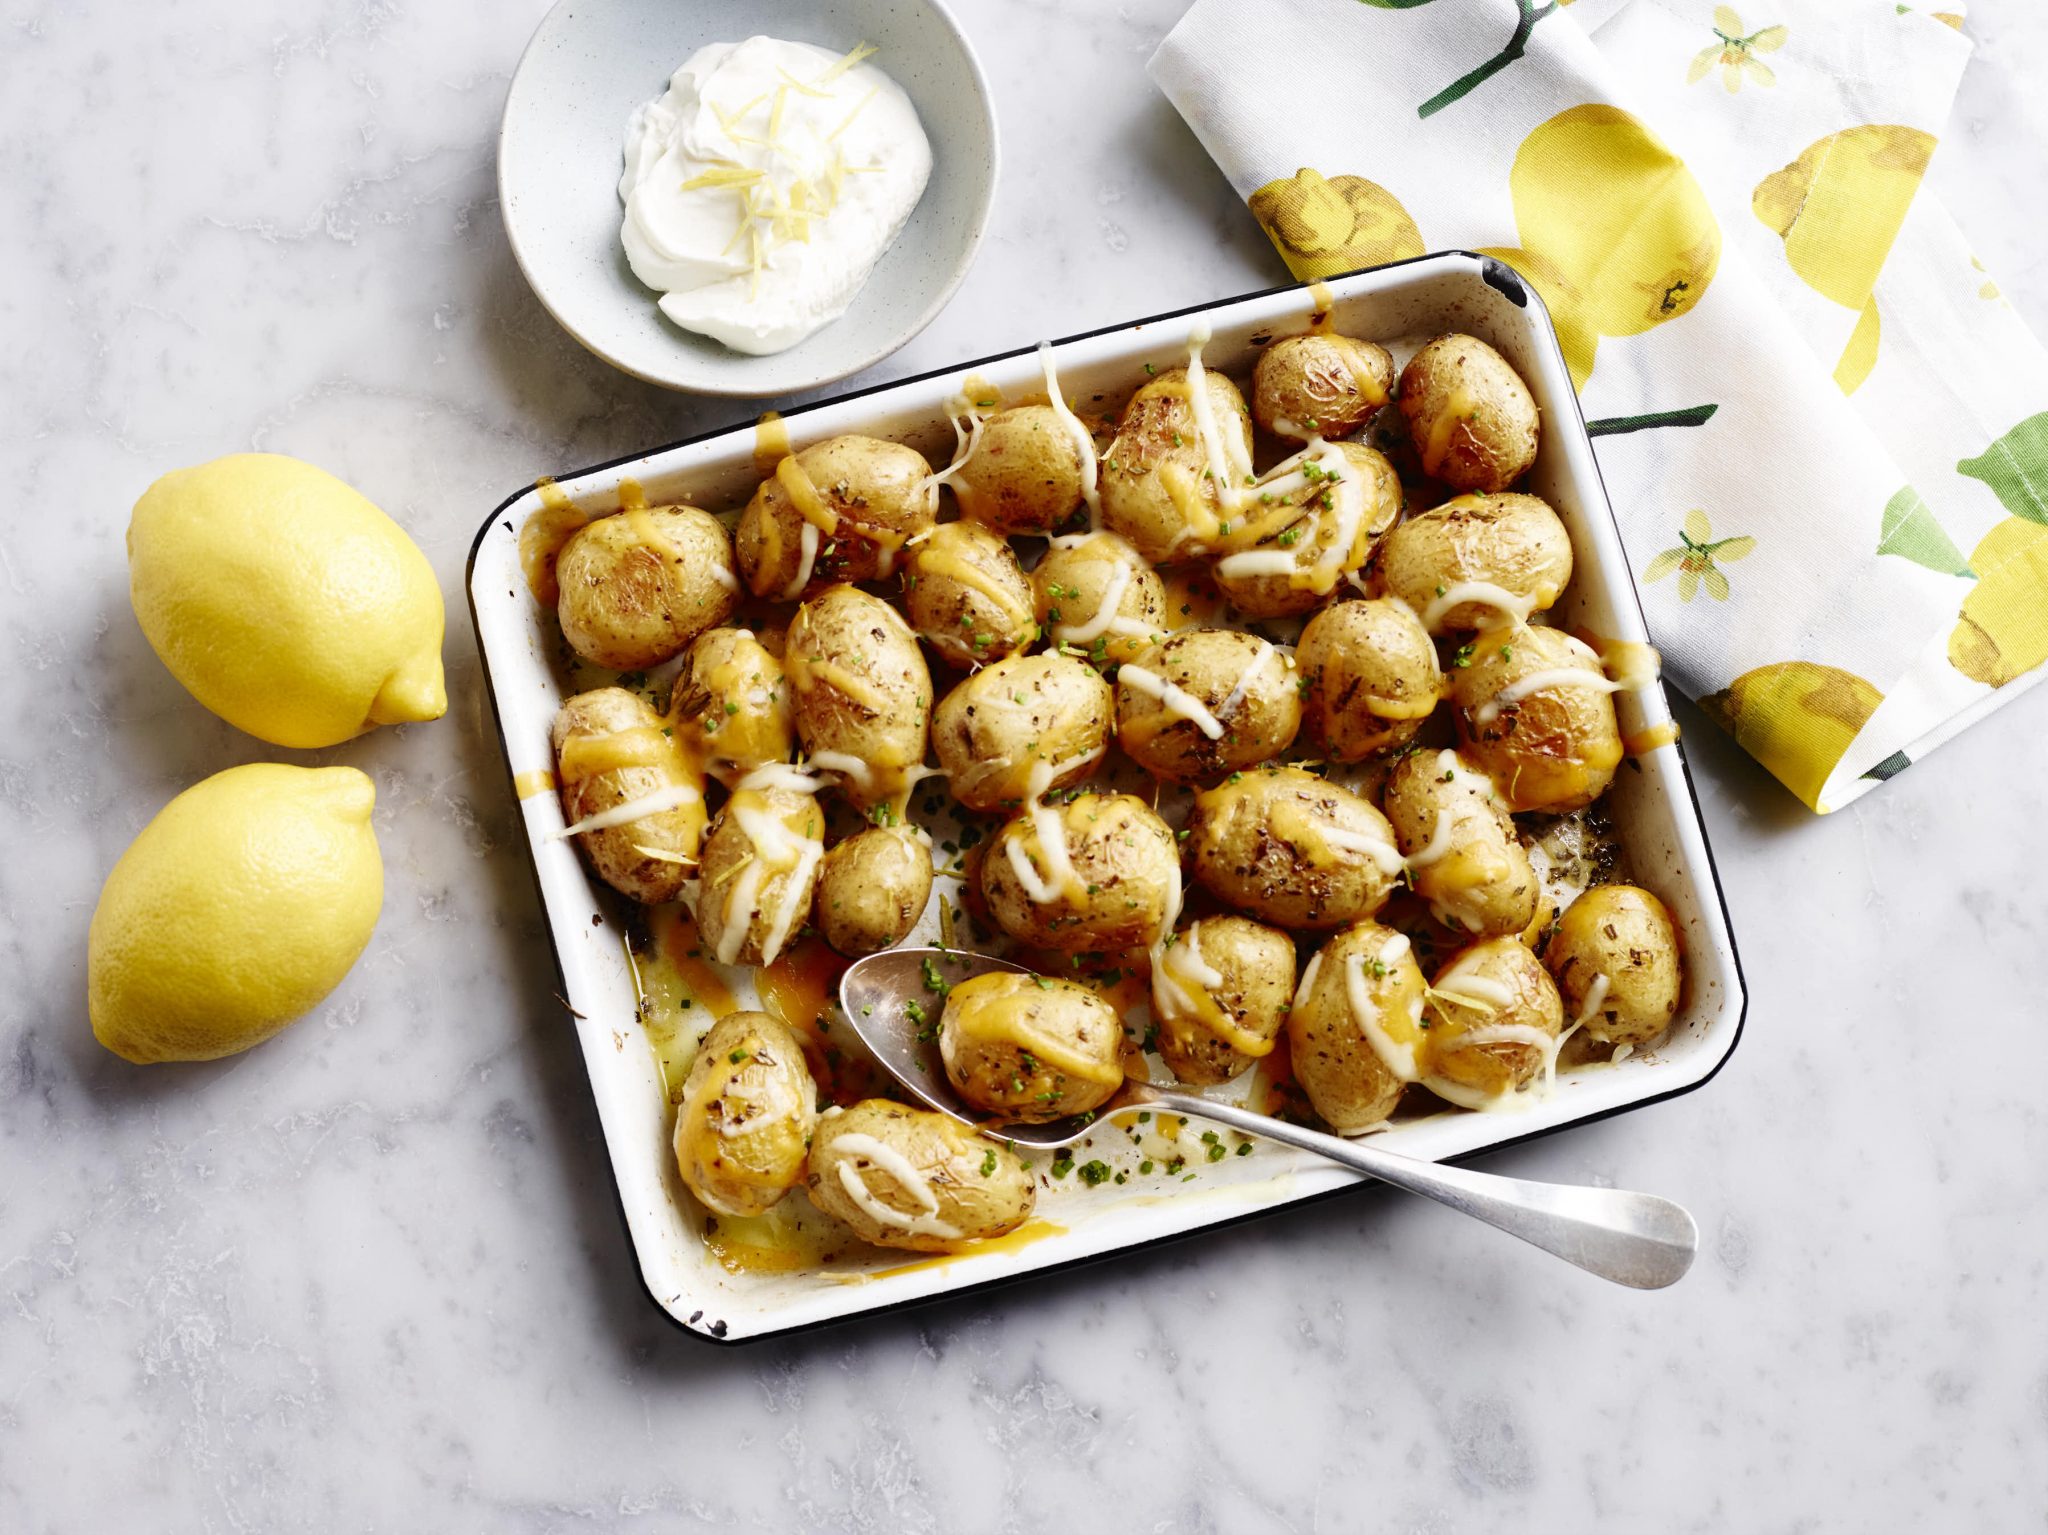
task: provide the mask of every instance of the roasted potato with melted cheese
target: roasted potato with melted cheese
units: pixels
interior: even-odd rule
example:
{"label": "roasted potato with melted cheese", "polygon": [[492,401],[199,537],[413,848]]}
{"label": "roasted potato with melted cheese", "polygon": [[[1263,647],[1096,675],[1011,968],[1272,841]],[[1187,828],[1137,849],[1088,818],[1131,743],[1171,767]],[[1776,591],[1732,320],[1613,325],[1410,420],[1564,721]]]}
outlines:
{"label": "roasted potato with melted cheese", "polygon": [[993,920],[1013,939],[1032,946],[1066,952],[1111,951],[1150,943],[1163,929],[1179,898],[1179,857],[1173,832],[1146,803],[1128,794],[1085,793],[1059,803],[1030,804],[996,833],[981,864],[980,887]]}
{"label": "roasted potato with melted cheese", "polygon": [[1403,865],[1392,830],[1382,813],[1358,795],[1301,768],[1269,767],[1247,772],[1196,796],[1189,822],[1189,842],[1195,879],[1220,900],[1246,914],[1286,929],[1336,929],[1377,913],[1390,895]]}
{"label": "roasted potato with melted cheese", "polygon": [[693,641],[671,692],[671,713],[680,729],[687,730],[709,771],[728,785],[763,764],[790,761],[795,745],[791,690],[780,660],[751,631],[725,627],[708,631]]}
{"label": "roasted potato with melted cheese", "polygon": [[935,525],[938,496],[929,462],[909,446],[852,433],[832,438],[783,459],[756,490],[740,518],[734,542],[741,577],[755,596],[794,601],[835,584],[871,581],[890,575],[907,540]]}
{"label": "roasted potato with melted cheese", "polygon": [[946,663],[962,669],[991,662],[1019,651],[1037,636],[1032,588],[1007,540],[975,521],[941,523],[908,551],[904,573],[905,605],[910,622]]}
{"label": "roasted potato with melted cheese", "polygon": [[576,839],[600,879],[630,898],[650,905],[675,900],[694,873],[706,822],[703,783],[655,712],[637,695],[613,686],[574,695],[559,709],[551,731],[562,812],[569,827],[637,805],[644,811],[621,823],[602,825],[577,833]]}
{"label": "roasted potato with melted cheese", "polygon": [[1292,744],[1301,723],[1301,697],[1288,655],[1269,642],[1238,630],[1206,629],[1180,632],[1119,669],[1115,688],[1117,741],[1124,753],[1156,776],[1180,783],[1194,783],[1276,758]]}
{"label": "roasted potato with melted cheese", "polygon": [[1165,637],[1169,629],[1165,588],[1158,575],[1127,540],[1104,530],[1051,546],[1031,573],[1036,618],[1050,646],[1084,653],[1090,663],[1102,669],[1132,660]]}
{"label": "roasted potato with melted cheese", "polygon": [[1029,1170],[1011,1149],[946,1115],[871,1098],[848,1109],[829,1108],[816,1122],[804,1182],[812,1202],[874,1245],[939,1253],[1011,1232],[1030,1218],[1037,1194]]}
{"label": "roasted potato with melted cheese", "polygon": [[1057,651],[1011,657],[975,672],[953,688],[940,702],[933,717],[932,741],[954,799],[971,809],[984,812],[1015,807],[1030,793],[1033,770],[1042,768],[1041,793],[1068,787],[1092,775],[1108,751],[1113,705],[1111,688],[1091,666]]}
{"label": "roasted potato with melted cheese", "polygon": [[[777,786],[750,787],[744,782],[723,806],[705,838],[700,859],[696,917],[705,948],[721,964],[765,965],[772,962],[795,938],[810,913],[823,854],[824,813],[812,794]],[[790,782],[802,779],[793,769],[780,769]],[[756,776],[777,774],[773,767],[759,770]]]}
{"label": "roasted potato with melted cheese", "polygon": [[794,724],[813,768],[837,775],[854,804],[866,808],[901,795],[925,754],[933,694],[929,670],[911,628],[893,606],[852,586],[834,586],[819,593],[800,607],[789,627],[783,663],[793,691]]}
{"label": "roasted potato with melted cheese", "polygon": [[1535,919],[1540,889],[1530,858],[1490,780],[1447,750],[1411,754],[1396,765],[1385,786],[1382,805],[1409,866],[1412,886],[1439,922],[1459,933],[1484,936],[1519,934]]}
{"label": "roasted potato with melted cheese", "polygon": [[679,654],[698,634],[724,622],[738,603],[732,544],[721,524],[707,512],[684,505],[633,509],[594,520],[575,533],[562,547],[554,564],[559,591],[557,614],[565,638],[577,654],[596,665],[622,671],[658,666]]}
{"label": "roasted potato with melted cheese", "polygon": [[[1186,368],[1160,372],[1137,391],[1124,410],[1115,439],[1100,461],[1103,523],[1132,544],[1146,560],[1156,566],[1195,559],[1222,546],[1223,524],[1233,519],[1230,496],[1241,495],[1252,473],[1250,414],[1236,386],[1226,376],[1205,368],[1203,380],[1212,432],[1202,428]],[[1230,485],[1219,493],[1217,464]]]}
{"label": "roasted potato with melted cheese", "polygon": [[977,976],[950,988],[939,1024],[939,1049],[948,1080],[967,1103],[1009,1122],[1043,1123],[1083,1113],[1107,1103],[1124,1084],[1122,1020],[1106,1000],[1084,985],[1035,975],[997,971]]}
{"label": "roasted potato with melted cheese", "polygon": [[1424,1082],[1434,1094],[1462,1107],[1481,1108],[1496,1105],[1552,1067],[1563,1022],[1559,992],[1542,963],[1514,936],[1490,938],[1463,950],[1440,968],[1430,987],[1429,1069]]}
{"label": "roasted potato with melted cheese", "polygon": [[684,1085],[672,1142],[683,1182],[706,1207],[720,1216],[747,1217],[765,1213],[803,1178],[816,1110],[817,1090],[796,1034],[778,1019],[762,1012],[737,1012],[718,1021],[701,1040]]}
{"label": "roasted potato with melted cheese", "polygon": [[1303,628],[1295,654],[1297,672],[1305,687],[1304,731],[1332,761],[1355,762],[1404,746],[1412,740],[1444,695],[1446,687],[1432,639],[1409,607],[1397,601],[1375,599],[1339,602],[1314,614]]}
{"label": "roasted potato with melted cheese", "polygon": [[1432,635],[1500,627],[1551,607],[1570,580],[1574,562],[1569,538],[1555,511],[1536,496],[1513,494],[1462,496],[1400,522],[1385,538],[1379,552],[1379,578],[1386,594],[1410,605]]}
{"label": "roasted potato with melted cheese", "polygon": [[1285,1023],[1293,1072],[1317,1114],[1339,1134],[1357,1134],[1388,1119],[1407,1084],[1424,1076],[1428,1034],[1423,1013],[1426,985],[1407,936],[1369,919],[1350,926],[1330,938],[1310,960]]}
{"label": "roasted potato with melted cheese", "polygon": [[1294,984],[1295,947],[1287,933],[1241,917],[1224,915],[1199,918],[1180,928],[1163,948],[1154,951],[1151,994],[1158,1052],[1179,1080],[1192,1085],[1214,1085],[1234,1079],[1269,1052],[1286,1019]]}
{"label": "roasted potato with melted cheese", "polygon": [[[1270,476],[1257,492],[1261,505],[1246,531],[1259,534],[1256,541],[1218,559],[1212,569],[1218,588],[1239,612],[1250,617],[1287,617],[1312,611],[1346,579],[1365,567],[1383,535],[1396,523],[1403,505],[1403,490],[1393,465],[1375,449],[1354,443],[1330,444],[1289,473]],[[1269,495],[1277,505],[1263,505]]]}
{"label": "roasted potato with melted cheese", "polygon": [[1682,991],[1682,968],[1676,929],[1668,910],[1653,893],[1631,884],[1593,885],[1567,907],[1544,942],[1541,956],[1561,991],[1565,1012],[1593,1039],[1617,1045],[1643,1046],[1663,1034],[1676,1014]]}
{"label": "roasted potato with melted cheese", "polygon": [[1492,493],[1506,490],[1534,465],[1539,443],[1538,407],[1522,379],[1498,352],[1474,336],[1453,334],[1435,338],[1417,351],[1401,373],[1397,393],[1398,404],[1425,473],[1456,490]]}
{"label": "roasted potato with melted cheese", "polygon": [[1278,437],[1304,442],[1317,435],[1332,440],[1356,433],[1390,398],[1396,375],[1390,353],[1380,345],[1325,330],[1276,339],[1260,356],[1254,370],[1252,412],[1259,428]]}
{"label": "roasted potato with melted cheese", "polygon": [[983,421],[977,447],[949,480],[963,516],[1000,534],[1047,533],[1061,524],[1082,504],[1085,464],[1076,432],[1050,405],[1032,404],[1002,409]]}
{"label": "roasted potato with melted cheese", "polygon": [[1482,635],[1467,666],[1451,671],[1451,693],[1465,758],[1491,779],[1510,812],[1542,811],[1562,813],[1584,807],[1607,789],[1624,754],[1609,683],[1593,649],[1556,628],[1535,627]]}
{"label": "roasted potato with melted cheese", "polygon": [[814,901],[815,923],[828,945],[847,957],[859,957],[896,946],[916,925],[927,907],[933,882],[933,867],[929,843],[917,830],[902,825],[864,829],[840,841],[823,856]]}

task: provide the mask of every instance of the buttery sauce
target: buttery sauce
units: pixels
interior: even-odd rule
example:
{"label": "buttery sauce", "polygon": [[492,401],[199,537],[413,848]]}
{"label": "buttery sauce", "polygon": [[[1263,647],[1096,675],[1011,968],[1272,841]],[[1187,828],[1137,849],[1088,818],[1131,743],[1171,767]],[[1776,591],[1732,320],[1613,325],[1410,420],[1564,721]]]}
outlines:
{"label": "buttery sauce", "polygon": [[756,477],[765,479],[772,475],[779,461],[792,453],[791,441],[786,422],[778,412],[771,410],[762,414],[758,419],[755,428],[753,460]]}
{"label": "buttery sauce", "polygon": [[549,769],[535,769],[517,773],[514,778],[515,795],[521,801],[553,790],[556,786],[555,773]]}
{"label": "buttery sauce", "polygon": [[535,483],[541,504],[527,518],[519,532],[519,558],[529,589],[537,601],[551,609],[560,601],[555,569],[557,557],[568,540],[594,517],[574,505],[554,481],[544,477]]}
{"label": "buttery sauce", "polygon": [[1639,757],[1664,746],[1675,744],[1680,737],[1680,729],[1676,721],[1667,721],[1624,736],[1622,742],[1625,755]]}
{"label": "buttery sauce", "polygon": [[1003,1236],[978,1240],[958,1251],[933,1255],[910,1262],[868,1272],[857,1276],[860,1280],[877,1279],[942,1268],[963,1260],[990,1254],[1016,1252],[1045,1238],[1065,1234],[1068,1228],[1051,1220],[1036,1218],[1027,1221],[1011,1232]]}

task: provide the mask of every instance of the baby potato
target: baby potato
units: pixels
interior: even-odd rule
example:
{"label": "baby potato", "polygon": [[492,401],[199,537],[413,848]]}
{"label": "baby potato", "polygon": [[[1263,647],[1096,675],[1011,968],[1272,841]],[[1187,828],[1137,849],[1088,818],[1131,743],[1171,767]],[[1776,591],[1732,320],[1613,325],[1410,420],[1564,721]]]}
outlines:
{"label": "baby potato", "polygon": [[1446,691],[1434,644],[1412,609],[1397,600],[1341,601],[1314,614],[1303,628],[1296,648],[1296,670],[1307,686],[1304,702],[1304,729],[1332,761],[1355,762],[1404,746],[1415,736]]}
{"label": "baby potato", "polygon": [[1414,890],[1428,903],[1435,919],[1454,930],[1485,936],[1520,934],[1535,918],[1540,887],[1527,853],[1490,780],[1460,761],[1455,750],[1411,754],[1396,765],[1384,789],[1383,806],[1407,861]]}
{"label": "baby potato", "polygon": [[890,948],[901,942],[923,916],[934,880],[930,849],[924,838],[907,827],[873,827],[843,839],[823,856],[814,903],[816,924],[828,944],[841,954],[856,958]]}
{"label": "baby potato", "polygon": [[1399,407],[1426,474],[1457,490],[1493,493],[1505,490],[1532,467],[1539,447],[1538,407],[1522,379],[1500,354],[1476,336],[1447,334],[1433,339],[1416,352],[1402,372],[1397,393]]}
{"label": "baby potato", "polygon": [[1231,487],[1242,487],[1252,468],[1250,417],[1240,392],[1226,376],[1205,369],[1203,379],[1215,442],[1201,426],[1185,369],[1172,369],[1148,381],[1126,405],[1114,441],[1102,457],[1100,491],[1104,524],[1130,542],[1153,566],[1193,559],[1211,550],[1233,512],[1219,493],[1212,448]]}
{"label": "baby potato", "polygon": [[755,596],[794,600],[836,583],[866,582],[889,575],[906,540],[934,525],[938,497],[929,463],[914,448],[870,437],[851,434],[831,438],[783,459],[755,491],[738,524],[735,545],[741,577]]}
{"label": "baby potato", "polygon": [[[1239,548],[1235,529],[1228,541],[1235,550],[1216,561],[1213,571],[1219,589],[1239,612],[1252,617],[1284,617],[1309,612],[1325,599],[1345,577],[1364,568],[1383,534],[1397,521],[1404,501],[1400,480],[1392,464],[1376,450],[1356,443],[1330,444],[1292,473],[1268,477],[1258,495],[1273,497],[1298,514],[1291,518],[1262,506],[1245,531],[1260,533],[1255,543]],[[1332,484],[1332,458],[1339,462],[1342,483]],[[1306,478],[1294,487],[1297,474]]]}
{"label": "baby potato", "polygon": [[990,972],[955,985],[948,995],[939,1025],[939,1048],[947,1077],[961,1097],[975,1107],[1010,1121],[1042,1123],[1090,1111],[1109,1101],[1124,1084],[1122,1022],[1115,1009],[1092,989],[1072,982],[1013,972]]}
{"label": "baby potato", "polygon": [[1082,649],[1091,663],[1102,669],[1134,659],[1168,633],[1166,591],[1158,575],[1128,541],[1113,533],[1101,530],[1072,544],[1054,543],[1031,573],[1036,618],[1050,645]]}
{"label": "baby potato", "polygon": [[1434,1094],[1462,1107],[1483,1108],[1496,1105],[1552,1067],[1563,1022],[1559,992],[1541,962],[1514,935],[1488,939],[1463,950],[1441,968],[1431,985],[1429,1003],[1435,1022],[1429,1034],[1430,1069],[1424,1082]]}
{"label": "baby potato", "polygon": [[1543,946],[1543,959],[1563,995],[1563,1005],[1591,1038],[1618,1045],[1642,1046],[1665,1032],[1675,1015],[1682,991],[1682,970],[1676,928],[1666,907],[1654,894],[1635,885],[1613,884],[1590,887],[1567,907]]}
{"label": "baby potato", "polygon": [[712,774],[728,784],[765,764],[789,761],[795,745],[791,691],[781,661],[747,630],[723,626],[700,635],[693,642],[672,689],[671,710],[680,728],[687,730]]}
{"label": "baby potato", "polygon": [[749,787],[743,781],[712,823],[701,852],[696,917],[705,947],[721,964],[765,965],[772,962],[792,940],[810,910],[822,859],[824,814],[812,795],[781,787]]}
{"label": "baby potato", "polygon": [[1082,504],[1084,463],[1074,431],[1050,405],[1023,405],[998,411],[983,423],[978,447],[949,480],[962,515],[1001,534],[1046,533],[1061,524]]}
{"label": "baby potato", "polygon": [[1155,951],[1151,993],[1158,1051],[1179,1080],[1190,1085],[1212,1085],[1232,1080],[1269,1052],[1286,1018],[1294,980],[1295,948],[1288,934],[1241,917],[1226,915],[1200,918],[1181,928],[1162,950]]}
{"label": "baby potato", "polygon": [[557,713],[551,732],[562,811],[569,827],[635,807],[641,812],[620,823],[596,825],[577,833],[577,841],[601,879],[619,892],[648,905],[676,899],[695,869],[706,820],[702,781],[664,728],[662,719],[637,695],[612,686],[568,698]]}
{"label": "baby potato", "polygon": [[927,1252],[946,1252],[971,1241],[1004,1235],[1022,1225],[1035,1207],[1036,1190],[1029,1171],[1014,1152],[947,1115],[870,1098],[846,1109],[830,1108],[817,1120],[805,1174],[806,1187],[812,1202],[875,1245]]}
{"label": "baby potato", "polygon": [[1119,669],[1116,685],[1117,742],[1129,757],[1161,778],[1189,784],[1273,759],[1293,743],[1301,723],[1301,699],[1288,658],[1269,642],[1243,632],[1219,629],[1183,631]]}
{"label": "baby potato", "polygon": [[1368,919],[1339,931],[1311,958],[1285,1022],[1293,1072],[1317,1114],[1340,1134],[1355,1134],[1382,1123],[1392,1113],[1408,1083],[1422,1077],[1428,1034],[1423,1025],[1425,983],[1407,936]]}
{"label": "baby potato", "polygon": [[1298,767],[1270,767],[1245,774],[1196,796],[1189,823],[1194,876],[1215,897],[1251,916],[1287,929],[1336,929],[1378,912],[1390,895],[1403,866],[1390,825],[1376,808],[1352,792]]}
{"label": "baby potato", "polygon": [[1037,634],[1031,586],[1007,540],[974,521],[938,524],[910,553],[905,566],[905,606],[911,623],[944,661],[963,669],[1002,658],[1026,646]]}
{"label": "baby potato", "polygon": [[1066,952],[1111,951],[1150,943],[1162,931],[1179,901],[1180,869],[1174,834],[1151,807],[1131,795],[1087,793],[1057,805],[1034,803],[997,832],[981,865],[981,890],[992,917],[1009,936],[1028,945]]}
{"label": "baby potato", "polygon": [[853,586],[830,586],[803,604],[790,624],[783,663],[793,690],[794,725],[814,768],[839,775],[849,799],[864,809],[900,794],[925,755],[932,696],[930,673],[912,631],[893,606]]}
{"label": "baby potato", "polygon": [[1555,512],[1538,497],[1520,494],[1460,497],[1400,522],[1386,537],[1379,551],[1379,577],[1386,593],[1409,604],[1433,636],[1495,626],[1549,608],[1571,579],[1573,561],[1570,540]]}
{"label": "baby potato", "polygon": [[1078,783],[1092,774],[1107,754],[1112,713],[1112,691],[1097,671],[1081,661],[1056,651],[1004,658],[967,677],[942,698],[933,717],[932,742],[955,800],[971,809],[984,812],[1014,807],[1030,794],[1033,769],[1045,770],[1041,794]]}
{"label": "baby potato", "polygon": [[1381,345],[1330,332],[1312,332],[1278,339],[1263,351],[1254,370],[1252,412],[1259,427],[1274,436],[1301,441],[1317,436],[1334,440],[1357,432],[1389,399],[1395,376],[1391,355]]}
{"label": "baby potato", "polygon": [[1608,682],[1596,652],[1580,641],[1552,627],[1521,628],[1499,644],[1492,635],[1479,642],[1469,665],[1453,671],[1451,690],[1464,757],[1493,781],[1508,810],[1516,813],[1537,810],[1561,813],[1586,806],[1607,789],[1624,754]]}
{"label": "baby potato", "polygon": [[732,544],[721,524],[708,513],[684,504],[654,508],[636,508],[589,522],[560,549],[555,568],[559,589],[557,611],[563,634],[577,654],[596,665],[622,671],[656,666],[676,656],[701,632],[724,622],[738,603]]}
{"label": "baby potato", "polygon": [[778,1019],[762,1012],[736,1012],[718,1020],[701,1041],[684,1085],[672,1143],[684,1184],[711,1212],[741,1218],[763,1214],[802,1179],[816,1111],[817,1090],[796,1034]]}

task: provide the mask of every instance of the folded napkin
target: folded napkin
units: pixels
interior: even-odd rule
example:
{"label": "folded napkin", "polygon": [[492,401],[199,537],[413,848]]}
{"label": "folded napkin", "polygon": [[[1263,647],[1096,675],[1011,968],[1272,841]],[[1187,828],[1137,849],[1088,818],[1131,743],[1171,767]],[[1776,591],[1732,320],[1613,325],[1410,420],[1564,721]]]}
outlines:
{"label": "folded napkin", "polygon": [[1921,182],[1969,52],[1959,12],[1864,0],[1566,0],[1198,0],[1152,58],[1151,72],[1304,280],[1451,247],[1485,250],[1515,265],[1541,294],[1560,332],[1667,674],[1811,808],[1838,809],[2037,680],[2048,657],[2048,356],[1969,252],[1961,233]]}

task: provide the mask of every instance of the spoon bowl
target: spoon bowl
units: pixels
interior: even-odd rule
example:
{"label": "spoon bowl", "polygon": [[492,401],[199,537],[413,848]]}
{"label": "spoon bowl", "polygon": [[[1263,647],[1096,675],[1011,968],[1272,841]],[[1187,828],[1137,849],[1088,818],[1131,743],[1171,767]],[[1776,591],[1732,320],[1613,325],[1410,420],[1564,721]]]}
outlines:
{"label": "spoon bowl", "polygon": [[1021,1145],[1050,1149],[1077,1142],[1106,1116],[1140,1104],[1204,1120],[1316,1153],[1352,1169],[1469,1214],[1605,1279],[1634,1288],[1655,1289],[1673,1284],[1689,1270],[1697,1249],[1697,1223],[1680,1205],[1657,1196],[1621,1190],[1544,1184],[1421,1161],[1379,1147],[1340,1138],[1195,1094],[1130,1080],[1111,1101],[1091,1113],[1039,1124],[999,1121],[978,1112],[955,1091],[945,1072],[938,1041],[945,1000],[952,985],[992,971],[1031,973],[1027,967],[992,956],[941,948],[887,950],[854,963],[840,978],[840,1001],[846,1018],[881,1066],[923,1104]]}

